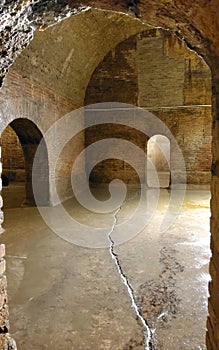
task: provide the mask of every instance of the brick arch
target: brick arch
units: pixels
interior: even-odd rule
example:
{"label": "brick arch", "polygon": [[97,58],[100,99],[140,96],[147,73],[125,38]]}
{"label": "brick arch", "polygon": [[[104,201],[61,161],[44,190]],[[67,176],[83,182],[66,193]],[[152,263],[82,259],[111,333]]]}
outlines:
{"label": "brick arch", "polygon": [[25,165],[25,171],[26,175],[25,184],[25,205],[35,205],[35,201],[34,196],[32,182],[32,171],[34,159],[39,144],[41,144],[43,149],[43,156],[37,182],[38,187],[41,194],[41,205],[49,205],[49,172],[48,159],[47,148],[43,135],[35,123],[29,119],[25,118],[14,118],[8,125],[13,129],[19,139],[21,145],[23,150]]}

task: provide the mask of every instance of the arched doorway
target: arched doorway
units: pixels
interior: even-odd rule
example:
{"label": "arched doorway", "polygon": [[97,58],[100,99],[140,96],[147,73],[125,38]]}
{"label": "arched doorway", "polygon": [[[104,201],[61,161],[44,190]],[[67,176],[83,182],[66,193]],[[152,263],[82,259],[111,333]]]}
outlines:
{"label": "arched doorway", "polygon": [[[153,135],[149,140],[147,144],[147,158],[146,175],[147,183],[148,187],[152,187],[167,188],[170,186],[170,143],[169,139],[165,136],[161,135]],[[155,171],[157,175],[157,179],[154,175]]]}
{"label": "arched doorway", "polygon": [[[47,149],[41,132],[37,126],[31,121],[25,118],[19,118],[12,121],[6,128],[3,133],[2,146],[3,144],[3,173],[9,180],[9,187],[11,181],[25,183],[24,190],[16,192],[17,188],[16,187],[14,193],[11,193],[11,197],[9,206],[19,206],[18,204],[27,206],[31,206],[35,205],[32,183],[32,168],[35,155],[38,146],[41,142],[43,152],[42,153],[42,161],[41,159],[37,180],[37,186],[39,187],[40,195],[40,205],[48,205],[49,201],[48,169],[48,162]],[[3,200],[4,198],[4,192],[3,194]],[[5,199],[6,203],[7,199]]]}
{"label": "arched doorway", "polygon": [[17,135],[10,125],[8,125],[3,132],[1,136],[2,157],[2,184],[3,188],[2,193],[4,200],[4,208],[14,208],[19,207],[23,204],[25,197],[25,161],[23,151],[21,144]]}

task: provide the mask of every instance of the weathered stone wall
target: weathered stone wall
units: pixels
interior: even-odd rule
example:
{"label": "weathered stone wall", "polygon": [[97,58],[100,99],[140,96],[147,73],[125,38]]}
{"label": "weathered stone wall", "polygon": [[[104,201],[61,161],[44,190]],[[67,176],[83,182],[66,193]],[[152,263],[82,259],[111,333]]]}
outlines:
{"label": "weathered stone wall", "polygon": [[[87,89],[85,100],[86,105],[99,102],[117,101],[137,105],[151,112],[158,117],[168,126],[179,145],[183,153],[186,165],[188,183],[199,184],[206,184],[210,182],[211,153],[211,77],[209,68],[200,57],[186,47],[184,43],[171,34],[153,29],[131,37],[120,44],[104,58],[94,72]],[[117,176],[122,179],[126,177],[124,167],[116,160],[111,159],[96,166],[92,175],[91,179],[105,182],[111,178],[110,172],[117,172]],[[86,131],[86,145],[95,140],[98,133],[103,137],[116,137],[115,126],[111,126],[111,131],[109,126],[104,128],[94,127]],[[134,130],[128,133],[120,125],[119,136],[135,143],[138,138],[137,134]],[[126,182],[136,182],[136,176],[133,169],[129,169]],[[138,146],[144,150],[147,148],[147,138],[139,142]],[[175,151],[171,149],[171,161],[175,163],[173,152]],[[142,171],[145,171],[145,164],[142,164]]]}
{"label": "weathered stone wall", "polygon": [[4,131],[1,136],[2,157],[3,173],[3,174],[7,176],[10,182],[12,181],[19,182],[24,182],[25,180],[25,162],[22,148],[18,137],[14,131],[9,125]]}

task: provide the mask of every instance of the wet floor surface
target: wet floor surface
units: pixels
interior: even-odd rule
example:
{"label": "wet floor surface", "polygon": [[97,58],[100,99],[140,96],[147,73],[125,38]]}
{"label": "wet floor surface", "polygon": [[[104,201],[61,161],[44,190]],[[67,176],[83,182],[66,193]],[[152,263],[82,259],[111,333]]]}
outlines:
{"label": "wet floor surface", "polygon": [[[11,332],[17,342],[18,349],[27,350],[46,349],[61,350],[80,349],[84,350],[93,349],[113,350],[146,349],[144,336],[145,330],[133,307],[126,287],[110,254],[109,246],[103,249],[83,247],[67,242],[52,232],[42,219],[37,208],[5,208],[5,233],[0,237],[7,246],[7,269]],[[153,217],[143,230],[121,245],[115,245],[113,249],[118,258],[122,271],[131,285],[137,307],[147,323],[150,330],[151,342],[151,349],[162,350],[188,349],[195,350],[205,349],[205,333],[207,312],[208,282],[208,263],[210,258],[209,243],[210,239],[209,228],[209,209],[210,193],[204,190],[188,190],[180,213],[166,232],[161,232],[160,228],[169,198],[169,192],[162,189],[159,204]],[[90,227],[103,227],[108,231],[128,219],[138,205],[139,195],[135,190],[131,189],[126,201],[117,213],[103,214],[94,214],[82,208],[73,199],[64,204],[69,213],[81,223],[89,223]],[[102,200],[105,194],[102,189],[95,192]],[[59,208],[54,208],[58,214]]]}

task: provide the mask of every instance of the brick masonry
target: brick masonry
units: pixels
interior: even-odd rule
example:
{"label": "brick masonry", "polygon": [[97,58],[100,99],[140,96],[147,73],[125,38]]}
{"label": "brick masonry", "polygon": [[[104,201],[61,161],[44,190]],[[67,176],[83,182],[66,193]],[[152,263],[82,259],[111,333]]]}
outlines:
{"label": "brick masonry", "polygon": [[[186,166],[188,184],[210,184],[211,151],[211,75],[208,67],[201,58],[187,48],[185,44],[172,35],[163,31],[153,29],[133,36],[117,45],[115,49],[107,54],[104,59],[95,70],[88,85],[85,98],[85,105],[100,102],[114,101],[137,105],[151,112],[165,123],[171,131],[183,153]],[[91,175],[92,181],[108,182],[116,176],[129,183],[138,181],[135,171],[120,161],[112,160],[102,162],[96,166]],[[86,131],[85,140],[87,146],[97,139],[108,137],[120,137],[128,140],[136,144],[144,151],[147,147],[148,137],[141,137],[134,129],[127,132],[126,128],[112,125],[111,127],[94,127]],[[175,163],[173,150],[171,156],[171,161]],[[142,168],[143,173],[146,168]]]}
{"label": "brick masonry", "polygon": [[[57,92],[35,82],[31,79],[25,78],[15,70],[11,69],[5,81],[4,87],[1,91],[0,98],[0,112],[2,119],[1,131],[5,131],[9,124],[16,130],[23,149],[25,161],[26,184],[28,181],[26,194],[28,198],[27,202],[32,202],[31,187],[31,175],[33,159],[38,145],[42,136],[54,123],[78,106],[70,99],[61,95]],[[69,180],[73,162],[79,151],[84,145],[84,138],[83,134],[79,134],[74,140],[70,140],[59,156],[57,167],[55,166],[57,159],[54,159],[54,140],[50,140],[46,146],[48,174],[47,183],[51,182],[56,183],[59,199],[54,193],[53,187],[50,185],[49,202],[53,205],[67,198],[71,195],[71,184]],[[13,151],[13,143],[18,142],[13,138],[10,145],[4,143],[2,156],[4,157],[4,150],[9,147],[9,159],[11,167],[17,168],[19,162],[16,156],[20,156],[17,145]],[[63,135],[60,135],[59,130],[55,130],[54,138],[56,139],[56,147],[61,142]],[[2,144],[7,136],[7,135],[3,135]],[[69,126],[74,132],[74,125]],[[12,158],[12,152],[14,153]]]}
{"label": "brick masonry", "polygon": [[17,135],[13,129],[9,125],[4,131],[1,136],[2,158],[3,174],[7,176],[10,182],[12,181],[19,182],[25,182],[25,161],[23,152],[21,144]]}

